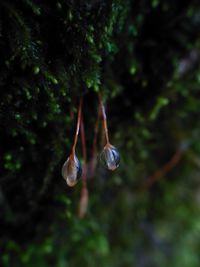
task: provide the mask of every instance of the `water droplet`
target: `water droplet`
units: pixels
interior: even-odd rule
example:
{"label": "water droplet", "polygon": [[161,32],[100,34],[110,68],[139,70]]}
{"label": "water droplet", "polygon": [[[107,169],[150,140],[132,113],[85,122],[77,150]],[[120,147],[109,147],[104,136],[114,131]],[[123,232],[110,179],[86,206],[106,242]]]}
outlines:
{"label": "water droplet", "polygon": [[120,161],[120,156],[118,150],[113,146],[109,144],[107,144],[104,148],[100,156],[101,160],[107,168],[108,169],[113,171],[117,168],[118,168]]}
{"label": "water droplet", "polygon": [[62,170],[62,175],[64,179],[65,179],[68,186],[72,187],[76,185],[81,176],[82,172],[82,170],[80,162],[76,156],[72,154],[68,157],[68,158],[63,165]]}

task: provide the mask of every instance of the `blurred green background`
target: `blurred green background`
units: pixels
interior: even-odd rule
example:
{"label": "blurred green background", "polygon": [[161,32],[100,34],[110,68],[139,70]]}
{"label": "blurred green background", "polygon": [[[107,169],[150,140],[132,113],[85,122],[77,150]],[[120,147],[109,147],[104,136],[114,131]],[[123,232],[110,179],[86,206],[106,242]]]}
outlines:
{"label": "blurred green background", "polygon": [[[200,267],[200,119],[200,33],[200,3],[196,0],[62,0],[58,1],[36,0],[2,1],[0,3],[0,216],[0,267],[31,267],[75,267],[79,266],[94,267],[169,267]],[[103,93],[106,104],[109,132],[112,143],[119,149],[121,157],[120,167],[116,172],[108,173],[99,164],[93,178],[88,179],[89,205],[85,218],[81,220],[77,215],[80,196],[81,182],[74,188],[68,188],[61,175],[62,164],[69,154],[73,140],[79,98],[84,95],[84,115],[88,157],[91,153],[98,104],[96,90]],[[77,153],[81,159],[81,147],[79,141]],[[98,151],[102,151],[102,144],[98,141]]]}

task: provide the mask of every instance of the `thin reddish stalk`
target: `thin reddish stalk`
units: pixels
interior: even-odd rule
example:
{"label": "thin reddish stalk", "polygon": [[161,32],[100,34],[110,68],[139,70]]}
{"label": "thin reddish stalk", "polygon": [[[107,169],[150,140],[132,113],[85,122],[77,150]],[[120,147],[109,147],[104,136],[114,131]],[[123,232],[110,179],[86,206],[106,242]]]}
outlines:
{"label": "thin reddish stalk", "polygon": [[179,148],[174,154],[170,160],[159,169],[154,172],[146,181],[143,186],[140,187],[139,190],[142,191],[149,187],[150,187],[164,176],[174,168],[179,162],[182,158],[184,154],[184,151]]}
{"label": "thin reddish stalk", "polygon": [[75,154],[75,150],[78,138],[78,137],[80,126],[81,119],[82,107],[83,100],[82,97],[81,97],[78,110],[78,115],[77,122],[76,131],[74,139],[74,141],[72,149],[72,153]]}
{"label": "thin reddish stalk", "polygon": [[100,104],[99,102],[97,114],[97,118],[95,123],[94,132],[93,145],[92,143],[91,159],[89,165],[89,170],[88,174],[92,177],[94,177],[97,161],[97,141],[99,129],[99,125],[101,113],[101,109]]}
{"label": "thin reddish stalk", "polygon": [[98,94],[100,106],[101,107],[101,111],[103,120],[103,126],[105,134],[106,139],[106,143],[108,144],[110,143],[109,140],[108,130],[107,123],[107,119],[105,109],[103,102],[102,97],[100,93],[100,91]]}
{"label": "thin reddish stalk", "polygon": [[83,186],[86,187],[87,187],[87,178],[86,171],[87,155],[87,150],[86,146],[85,133],[84,125],[83,116],[81,119],[81,136],[82,150],[84,162],[83,167]]}
{"label": "thin reddish stalk", "polygon": [[103,123],[102,121],[101,128],[101,137],[100,135],[101,139],[100,142],[101,140],[101,146],[102,148],[105,144],[105,139],[104,128]]}
{"label": "thin reddish stalk", "polygon": [[82,116],[81,121],[81,137],[82,149],[84,162],[83,167],[82,184],[81,195],[80,199],[79,208],[78,214],[79,218],[83,218],[85,215],[87,210],[88,202],[88,197],[87,180],[87,171],[86,167],[87,159],[87,152],[86,145],[85,134],[83,118]]}
{"label": "thin reddish stalk", "polygon": [[97,119],[95,125],[94,132],[94,136],[92,150],[92,158],[95,157],[96,152],[97,148],[97,140],[99,129],[99,124],[100,118],[101,108],[99,103],[98,110]]}

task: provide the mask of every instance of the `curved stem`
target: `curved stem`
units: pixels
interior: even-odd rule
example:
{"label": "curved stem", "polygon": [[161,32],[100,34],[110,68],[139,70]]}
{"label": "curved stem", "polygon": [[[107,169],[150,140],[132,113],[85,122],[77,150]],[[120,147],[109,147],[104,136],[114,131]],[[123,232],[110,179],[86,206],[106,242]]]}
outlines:
{"label": "curved stem", "polygon": [[101,109],[103,121],[103,125],[106,139],[106,143],[108,144],[110,143],[109,140],[108,130],[107,123],[107,119],[104,105],[102,99],[102,97],[99,91],[98,93],[99,101]]}
{"label": "curved stem", "polygon": [[76,129],[75,138],[74,136],[74,141],[72,149],[72,153],[75,154],[75,150],[78,138],[79,131],[80,127],[81,119],[82,107],[83,101],[82,97],[81,97],[78,110],[78,116]]}
{"label": "curved stem", "polygon": [[182,158],[184,154],[184,151],[179,148],[178,148],[170,160],[152,174],[140,188],[139,186],[139,191],[142,191],[149,187],[150,187],[164,176],[174,168],[179,162]]}
{"label": "curved stem", "polygon": [[83,219],[87,211],[88,203],[88,197],[87,180],[87,171],[86,167],[87,159],[87,151],[86,146],[85,133],[84,126],[83,117],[81,117],[81,137],[82,149],[84,162],[83,169],[82,181],[82,186],[80,200],[78,214],[79,218]]}
{"label": "curved stem", "polygon": [[87,185],[87,175],[86,171],[87,155],[87,150],[86,146],[85,133],[84,124],[83,117],[81,117],[81,137],[82,149],[84,162],[83,169],[83,177],[82,175],[83,183],[83,187],[85,187],[86,189]]}
{"label": "curved stem", "polygon": [[97,119],[95,125],[94,132],[94,136],[92,150],[92,158],[95,156],[97,148],[97,138],[99,130],[99,123],[101,110],[100,103],[98,107]]}

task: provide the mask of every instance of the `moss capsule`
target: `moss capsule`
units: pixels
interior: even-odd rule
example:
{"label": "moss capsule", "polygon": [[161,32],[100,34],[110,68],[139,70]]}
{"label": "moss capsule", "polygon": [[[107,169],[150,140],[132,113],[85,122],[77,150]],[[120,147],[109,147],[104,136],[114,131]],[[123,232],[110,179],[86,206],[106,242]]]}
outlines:
{"label": "moss capsule", "polygon": [[108,170],[112,170],[113,171],[118,168],[120,161],[120,156],[118,151],[115,147],[110,144],[107,144],[104,148],[101,154],[101,160],[107,168]]}
{"label": "moss capsule", "polygon": [[76,185],[81,176],[82,172],[82,170],[80,162],[76,156],[72,153],[68,158],[63,165],[62,170],[62,175],[64,179],[65,179],[68,186],[72,187]]}

